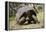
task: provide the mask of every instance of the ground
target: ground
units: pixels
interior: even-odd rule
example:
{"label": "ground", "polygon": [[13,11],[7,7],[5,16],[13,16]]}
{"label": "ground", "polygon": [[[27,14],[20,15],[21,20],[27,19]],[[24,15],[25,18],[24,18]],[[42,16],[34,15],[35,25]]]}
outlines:
{"label": "ground", "polygon": [[44,19],[43,15],[44,17],[43,12],[39,12],[37,15],[37,17],[40,23],[38,24],[39,23],[35,24],[24,25],[20,25],[16,24],[15,17],[11,17],[9,23],[8,27],[9,26],[8,28],[11,30],[18,29],[25,29],[23,28],[28,29],[32,28],[30,29],[35,28],[43,28],[44,26],[44,22],[43,24],[44,20]]}

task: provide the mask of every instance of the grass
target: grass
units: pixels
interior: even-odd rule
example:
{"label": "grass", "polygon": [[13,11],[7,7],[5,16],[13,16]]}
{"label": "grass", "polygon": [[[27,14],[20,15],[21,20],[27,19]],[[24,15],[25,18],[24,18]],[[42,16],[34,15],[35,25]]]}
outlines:
{"label": "grass", "polygon": [[15,16],[13,16],[9,18],[9,21],[11,21],[15,20]]}

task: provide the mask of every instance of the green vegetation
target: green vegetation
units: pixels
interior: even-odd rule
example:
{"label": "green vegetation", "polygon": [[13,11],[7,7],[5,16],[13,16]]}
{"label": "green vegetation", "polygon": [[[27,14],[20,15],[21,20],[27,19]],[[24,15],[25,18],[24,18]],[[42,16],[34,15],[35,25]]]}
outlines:
{"label": "green vegetation", "polygon": [[[9,27],[11,30],[12,28],[24,28],[25,27],[25,28],[30,28],[33,27],[33,26],[36,28],[37,26],[42,26],[43,25],[43,17],[44,15],[43,15],[43,7],[44,5],[42,6],[42,5],[39,5],[40,6],[36,5],[38,11],[37,18],[38,18],[38,20],[39,20],[40,24],[30,24],[30,25],[27,25],[25,26],[23,25],[23,26],[20,26],[19,25],[17,26],[17,25],[15,25],[16,24],[15,18],[16,16],[15,15],[16,14],[16,9],[23,6],[23,5],[19,3],[19,4],[18,3],[15,3],[13,4],[13,3],[10,3],[10,5],[9,5],[10,7],[9,7],[9,22],[10,24],[9,24],[10,26]],[[24,5],[28,5],[28,4],[24,4]],[[34,26],[34,25],[36,25]],[[31,4],[30,4],[31,5]],[[36,27],[35,27],[36,26]]]}

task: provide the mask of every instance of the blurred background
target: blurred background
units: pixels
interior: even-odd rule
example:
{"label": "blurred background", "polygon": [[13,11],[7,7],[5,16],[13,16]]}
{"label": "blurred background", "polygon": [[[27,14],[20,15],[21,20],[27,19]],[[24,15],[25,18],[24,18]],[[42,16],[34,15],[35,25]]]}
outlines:
{"label": "blurred background", "polygon": [[[44,4],[42,3],[23,3],[13,2],[9,2],[9,22],[8,26],[9,24],[9,29],[13,29],[26,28],[40,28],[44,26]],[[37,14],[37,17],[40,23],[41,24],[32,24],[24,26],[25,25],[21,26],[14,24],[16,23],[15,19],[16,15],[16,10],[21,7],[25,7],[23,6],[30,6],[34,7],[34,5],[38,12]],[[35,25],[37,26],[34,26]],[[18,27],[17,28],[17,26],[18,26]]]}

